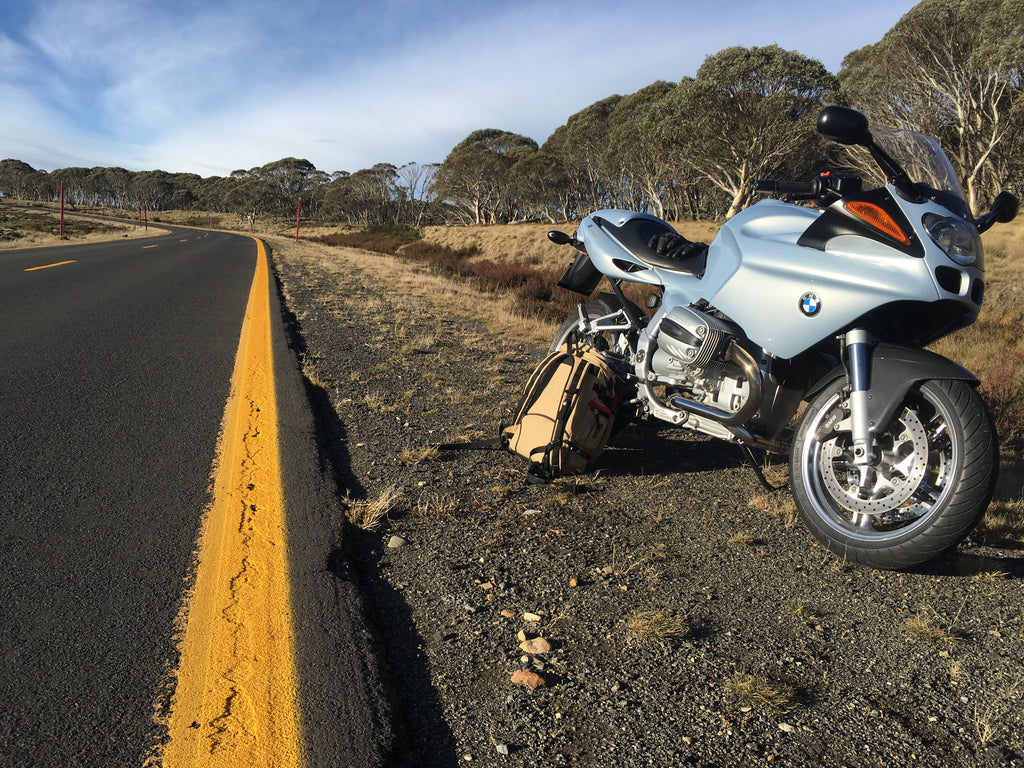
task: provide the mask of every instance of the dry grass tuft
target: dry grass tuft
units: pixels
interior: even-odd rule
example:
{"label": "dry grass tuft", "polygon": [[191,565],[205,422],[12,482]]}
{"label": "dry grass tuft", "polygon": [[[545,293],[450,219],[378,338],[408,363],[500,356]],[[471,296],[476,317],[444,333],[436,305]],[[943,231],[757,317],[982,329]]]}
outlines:
{"label": "dry grass tuft", "polygon": [[752,546],[757,542],[757,538],[751,534],[746,532],[736,532],[730,536],[727,542],[729,545],[740,546]]}
{"label": "dry grass tuft", "polygon": [[783,520],[786,528],[793,528],[799,521],[798,511],[791,495],[786,492],[776,491],[771,493],[762,494],[752,497],[748,503],[751,508]]}
{"label": "dry grass tuft", "polygon": [[399,455],[399,459],[404,465],[409,465],[425,463],[436,460],[440,454],[437,447],[426,445],[417,448],[403,449]]}
{"label": "dry grass tuft", "polygon": [[362,530],[369,531],[377,531],[383,525],[402,497],[402,490],[395,485],[388,485],[375,499],[352,502],[346,501],[346,517],[351,524]]}
{"label": "dry grass tuft", "polygon": [[449,493],[425,493],[418,498],[415,505],[414,514],[419,517],[432,518],[454,519],[458,508],[458,501],[455,496]]}
{"label": "dry grass tuft", "polygon": [[795,690],[789,685],[772,683],[764,679],[745,673],[738,673],[725,682],[725,690],[739,701],[742,705],[777,712],[790,708],[794,705]]}
{"label": "dry grass tuft", "polygon": [[684,617],[672,615],[662,610],[650,611],[635,613],[627,619],[627,627],[639,637],[663,642],[681,639],[689,634],[690,629],[688,623]]}
{"label": "dry grass tuft", "polygon": [[917,638],[934,644],[953,645],[960,643],[962,639],[958,632],[953,628],[953,622],[947,622],[933,612],[926,608],[920,613],[908,617],[905,625],[908,633]]}

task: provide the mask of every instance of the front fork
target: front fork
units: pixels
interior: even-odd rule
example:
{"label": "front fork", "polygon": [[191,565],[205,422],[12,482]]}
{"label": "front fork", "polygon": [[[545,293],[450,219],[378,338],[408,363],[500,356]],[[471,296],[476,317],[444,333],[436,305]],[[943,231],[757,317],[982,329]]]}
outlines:
{"label": "front fork", "polygon": [[843,340],[846,352],[847,370],[850,387],[850,416],[853,447],[853,464],[860,469],[861,485],[865,485],[868,468],[877,463],[874,448],[873,424],[869,421],[868,409],[870,396],[871,360],[872,341],[869,333],[862,329],[855,329],[846,333]]}

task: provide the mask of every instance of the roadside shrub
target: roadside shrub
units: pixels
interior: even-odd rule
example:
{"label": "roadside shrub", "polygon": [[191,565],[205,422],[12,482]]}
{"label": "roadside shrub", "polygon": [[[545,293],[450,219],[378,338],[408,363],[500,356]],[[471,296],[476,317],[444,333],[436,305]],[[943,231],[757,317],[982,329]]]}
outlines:
{"label": "roadside shrub", "polygon": [[386,254],[396,254],[400,248],[420,239],[420,233],[416,228],[406,224],[380,224],[372,225],[365,230],[341,233],[335,233],[309,238],[313,241],[336,247],[341,246],[358,248]]}
{"label": "roadside shrub", "polygon": [[483,290],[498,292],[527,284],[537,276],[536,270],[530,266],[526,266],[498,263],[485,259],[479,261],[466,264],[465,272],[468,276],[475,277]]}
{"label": "roadside shrub", "polygon": [[466,261],[479,253],[479,249],[475,246],[457,249],[423,240],[417,240],[404,246],[398,254],[405,259],[426,264],[435,272],[446,277],[458,276],[464,274],[464,266]]}
{"label": "roadside shrub", "polygon": [[382,225],[362,231],[330,234],[310,239],[329,245],[353,247],[397,256],[405,260],[422,265],[435,274],[452,279],[468,279],[481,291],[514,297],[522,315],[560,323],[583,297],[555,286],[561,271],[539,270],[533,265],[507,263],[485,258],[473,261],[481,252],[477,245],[456,248],[421,239],[418,231],[407,225]]}
{"label": "roadside shrub", "polygon": [[984,398],[994,421],[1001,446],[1015,449],[1024,446],[1024,353],[1019,351],[994,357],[980,376],[979,394]]}

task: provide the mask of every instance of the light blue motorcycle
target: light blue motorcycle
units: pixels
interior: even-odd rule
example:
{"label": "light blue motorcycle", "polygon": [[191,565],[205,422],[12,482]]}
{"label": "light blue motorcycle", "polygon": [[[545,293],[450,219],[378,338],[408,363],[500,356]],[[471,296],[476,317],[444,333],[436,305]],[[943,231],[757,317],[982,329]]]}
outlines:
{"label": "light blue motorcycle", "polygon": [[[726,222],[708,247],[688,242],[657,216],[621,210],[602,210],[583,218],[575,235],[549,232],[550,240],[579,250],[558,285],[591,297],[603,275],[613,290],[593,297],[564,322],[551,347],[578,339],[599,347],[620,374],[628,397],[619,418],[649,417],[739,444],[754,464],[751,448],[790,455],[790,485],[802,520],[822,544],[846,559],[879,568],[899,569],[925,562],[957,546],[981,518],[991,499],[998,469],[998,446],[994,428],[971,372],[923,347],[975,321],[984,296],[983,252],[979,234],[996,223],[1013,220],[1019,204],[1013,195],[1001,192],[989,213],[974,220],[947,157],[933,139],[911,131],[871,127],[862,113],[833,105],[820,113],[817,130],[830,140],[858,148],[880,168],[887,182],[868,190],[859,175],[829,172],[806,182],[760,181],[756,191],[783,195],[785,200],[762,200]],[[643,308],[623,294],[624,281],[653,287]]]}

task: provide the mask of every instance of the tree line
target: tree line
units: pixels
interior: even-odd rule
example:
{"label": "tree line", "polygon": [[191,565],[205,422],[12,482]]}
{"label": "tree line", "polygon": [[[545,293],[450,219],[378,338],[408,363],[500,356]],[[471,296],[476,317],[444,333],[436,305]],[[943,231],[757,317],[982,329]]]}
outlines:
{"label": "tree line", "polygon": [[806,178],[821,169],[843,164],[843,158],[815,133],[815,120],[823,104],[845,103],[865,111],[873,123],[902,126],[935,136],[948,152],[975,212],[1005,187],[1024,193],[1024,0],[922,0],[876,43],[849,53],[835,76],[817,60],[776,46],[727,48],[707,58],[695,75],[676,82],[658,81],[632,94],[608,96],[574,114],[541,145],[529,137],[499,129],[475,129],[439,163],[380,164],[352,173],[319,171],[310,161],[291,157],[221,177],[116,168],[64,168],[45,173],[17,160],[0,160],[0,189],[6,197],[54,201],[63,182],[68,203],[154,211],[176,209],[230,212],[252,221],[265,216],[293,215],[300,197],[304,216],[359,225],[394,223],[490,223],[535,220],[567,222],[598,208],[617,207],[649,211],[669,219],[728,217],[752,202],[752,182],[759,178]]}

